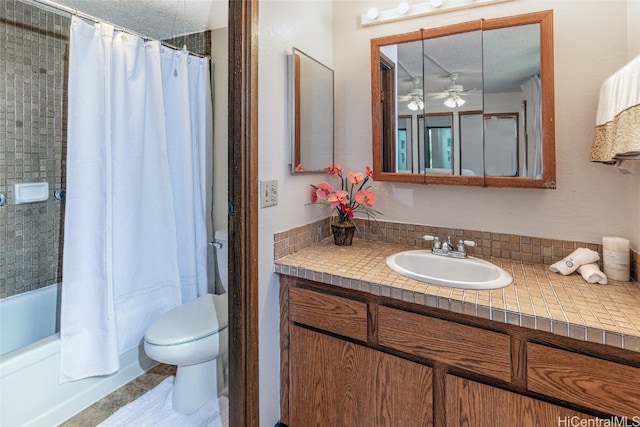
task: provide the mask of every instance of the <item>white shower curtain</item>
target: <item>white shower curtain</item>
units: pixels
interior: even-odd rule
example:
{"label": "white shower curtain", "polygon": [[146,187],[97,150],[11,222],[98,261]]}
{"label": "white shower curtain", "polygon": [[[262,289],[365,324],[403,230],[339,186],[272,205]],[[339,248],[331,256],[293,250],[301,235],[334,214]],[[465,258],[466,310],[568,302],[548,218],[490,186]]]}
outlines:
{"label": "white shower curtain", "polygon": [[114,30],[113,26],[103,23],[91,25],[74,16],[71,23],[69,72],[67,168],[67,190],[63,263],[60,382],[116,372],[119,367],[119,355],[139,345],[149,324],[159,315],[179,304],[207,292],[204,175],[205,144],[211,140],[211,113],[208,59],[199,58]]}

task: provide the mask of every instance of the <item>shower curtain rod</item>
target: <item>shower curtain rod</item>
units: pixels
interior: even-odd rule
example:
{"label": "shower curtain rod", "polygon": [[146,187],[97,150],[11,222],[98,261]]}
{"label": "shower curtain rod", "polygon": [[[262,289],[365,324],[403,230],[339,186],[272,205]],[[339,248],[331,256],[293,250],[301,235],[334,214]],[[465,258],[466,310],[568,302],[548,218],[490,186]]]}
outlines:
{"label": "shower curtain rod", "polygon": [[[30,4],[59,15],[67,17],[74,15],[80,18],[97,23],[107,23],[114,26],[116,30],[139,37],[146,41],[158,41],[163,45],[170,48],[178,50],[185,50],[184,48],[180,48],[160,40],[155,39],[134,31],[114,24],[108,21],[79,11],[70,7],[59,4],[49,0],[19,0],[27,4]],[[209,56],[193,52],[189,52],[189,54],[202,58]]]}

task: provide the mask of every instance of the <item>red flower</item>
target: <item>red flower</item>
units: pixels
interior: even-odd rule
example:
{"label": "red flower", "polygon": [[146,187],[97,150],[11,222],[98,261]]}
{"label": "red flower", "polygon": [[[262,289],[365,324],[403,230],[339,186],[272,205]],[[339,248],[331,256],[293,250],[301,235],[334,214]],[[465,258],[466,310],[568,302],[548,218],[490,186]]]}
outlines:
{"label": "red flower", "polygon": [[349,180],[353,185],[357,185],[364,181],[364,177],[362,173],[357,173],[349,172]]}
{"label": "red flower", "polygon": [[333,189],[328,183],[323,181],[313,188],[317,191],[315,191],[315,196],[319,199],[323,200],[327,200],[327,199],[332,192],[333,194]]}
{"label": "red flower", "polygon": [[331,202],[331,207],[334,208],[338,206],[339,205],[344,205],[348,204],[349,200],[348,199],[348,195],[347,191],[341,190],[337,190],[336,192],[330,195],[327,199],[328,202]]}
{"label": "red flower", "polygon": [[353,218],[354,216],[354,208],[349,206],[343,205],[342,204],[340,208],[342,212],[342,213],[348,217],[349,218]]}
{"label": "red flower", "polygon": [[373,178],[373,170],[368,166],[366,166],[365,169],[365,173],[367,177],[372,178]]}
{"label": "red flower", "polygon": [[341,175],[341,174],[343,170],[342,166],[338,164],[334,164],[336,165],[329,165],[323,169],[326,171],[331,175]]}
{"label": "red flower", "polygon": [[374,205],[376,201],[376,195],[372,191],[366,190],[359,190],[355,195],[355,199],[356,203],[370,207]]}
{"label": "red flower", "polygon": [[379,212],[371,208],[376,202],[376,196],[367,184],[373,175],[371,168],[367,166],[364,173],[359,173],[349,172],[347,179],[343,175],[343,169],[341,165],[336,164],[325,167],[324,170],[330,175],[339,177],[340,183],[340,189],[334,191],[332,187],[326,182],[322,182],[316,185],[311,185],[312,189],[311,194],[311,202],[315,203],[319,200],[336,210],[339,223],[347,222],[354,217],[356,212],[364,213],[369,218],[379,214]]}

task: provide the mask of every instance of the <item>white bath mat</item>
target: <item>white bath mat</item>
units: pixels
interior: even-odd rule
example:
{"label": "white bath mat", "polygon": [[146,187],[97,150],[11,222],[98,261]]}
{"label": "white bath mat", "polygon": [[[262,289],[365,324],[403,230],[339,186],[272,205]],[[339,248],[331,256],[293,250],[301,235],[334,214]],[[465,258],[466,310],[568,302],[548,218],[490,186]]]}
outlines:
{"label": "white bath mat", "polygon": [[102,423],[98,427],[122,427],[126,426],[149,427],[228,427],[228,398],[224,396],[210,401],[193,414],[189,415],[183,415],[173,410],[171,405],[174,376],[165,379],[157,386],[136,400],[121,408]]}

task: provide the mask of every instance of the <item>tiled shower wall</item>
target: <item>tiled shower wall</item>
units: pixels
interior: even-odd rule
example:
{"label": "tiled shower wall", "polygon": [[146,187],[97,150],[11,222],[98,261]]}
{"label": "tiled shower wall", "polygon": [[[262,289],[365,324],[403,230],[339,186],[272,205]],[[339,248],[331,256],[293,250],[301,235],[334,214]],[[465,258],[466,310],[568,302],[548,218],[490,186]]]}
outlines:
{"label": "tiled shower wall", "polygon": [[[0,207],[0,299],[61,282],[64,205],[53,198],[54,190],[65,187],[67,79],[69,28],[70,19],[15,0],[0,0],[0,192],[7,196],[7,205]],[[13,183],[48,182],[50,187],[49,201],[15,206],[13,196]],[[174,38],[167,43],[180,47],[185,43],[191,52],[209,54],[211,50],[211,31]]]}
{"label": "tiled shower wall", "polygon": [[201,55],[210,55],[211,51],[211,44],[212,42],[211,31],[204,31],[206,32],[195,33],[173,37],[169,39],[165,39],[164,42],[169,45],[174,47],[181,48],[186,45],[189,51]]}
{"label": "tiled shower wall", "polygon": [[[66,68],[68,48],[69,19],[14,0],[1,0],[0,5],[0,106],[0,192],[7,196],[7,205],[0,207],[0,298],[29,291],[61,281],[61,261],[63,205],[53,198],[53,191],[64,186],[64,166],[66,139]],[[50,187],[50,200],[44,202],[14,205],[13,183],[48,182]]]}

